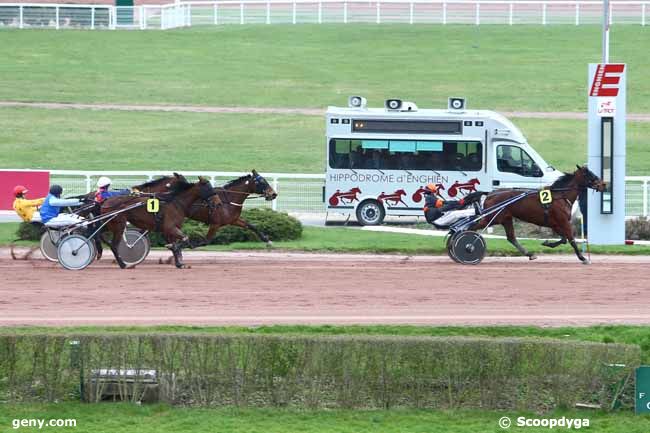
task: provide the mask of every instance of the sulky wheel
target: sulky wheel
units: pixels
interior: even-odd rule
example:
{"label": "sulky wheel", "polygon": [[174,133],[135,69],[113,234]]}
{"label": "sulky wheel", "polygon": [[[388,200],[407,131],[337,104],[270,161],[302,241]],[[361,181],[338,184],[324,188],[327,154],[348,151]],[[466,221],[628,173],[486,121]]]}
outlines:
{"label": "sulky wheel", "polygon": [[46,231],[41,235],[40,242],[40,250],[44,258],[49,261],[56,262],[58,261],[57,252],[57,244],[61,235],[59,231],[52,230],[50,231]]}
{"label": "sulky wheel", "polygon": [[450,240],[450,256],[453,255],[458,262],[464,264],[477,264],[481,262],[485,255],[486,247],[485,241],[479,233],[467,230],[455,234]]}
{"label": "sulky wheel", "polygon": [[80,270],[85,268],[91,264],[96,255],[96,250],[93,241],[83,236],[74,234],[62,238],[58,243],[57,253],[59,263],[65,268],[71,270]]}
{"label": "sulky wheel", "polygon": [[127,266],[135,266],[145,260],[150,251],[150,244],[147,234],[143,235],[140,231],[133,229],[127,229],[124,233],[120,242],[118,245],[118,254]]}
{"label": "sulky wheel", "polygon": [[454,262],[460,263],[458,259],[455,257],[452,246],[454,238],[460,232],[453,232],[448,235],[446,239],[446,243],[448,255]]}

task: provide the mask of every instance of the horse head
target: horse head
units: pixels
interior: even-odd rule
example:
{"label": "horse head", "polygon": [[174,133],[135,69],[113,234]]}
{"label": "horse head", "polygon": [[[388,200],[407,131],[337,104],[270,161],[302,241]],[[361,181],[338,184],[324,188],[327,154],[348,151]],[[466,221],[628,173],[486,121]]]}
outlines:
{"label": "horse head", "polygon": [[599,192],[605,191],[606,184],[586,166],[582,166],[576,165],[577,169],[574,174],[576,181],[581,187],[585,187],[593,189]]}
{"label": "horse head", "polygon": [[265,178],[259,174],[253,168],[252,172],[251,177],[253,181],[254,192],[261,195],[268,201],[274,200],[277,196],[277,192],[273,189]]}

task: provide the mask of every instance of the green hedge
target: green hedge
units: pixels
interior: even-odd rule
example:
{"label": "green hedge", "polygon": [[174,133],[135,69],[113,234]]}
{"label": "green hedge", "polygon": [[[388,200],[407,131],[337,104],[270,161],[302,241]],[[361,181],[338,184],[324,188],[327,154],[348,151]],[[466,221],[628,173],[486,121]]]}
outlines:
{"label": "green hedge", "polygon": [[[577,402],[601,404],[608,408],[619,384],[639,365],[640,353],[638,346],[538,339],[437,337],[286,336],[231,334],[225,335],[147,334],[85,335],[78,336],[30,335],[0,335],[0,401],[54,401],[79,398],[80,375],[89,378],[92,369],[156,369],[159,375],[161,400],[176,404],[210,406],[214,405],[366,408],[414,407],[423,408],[499,408],[541,410],[572,406]],[[80,351],[76,360],[70,349],[72,340],[80,341]],[[609,367],[612,364],[626,364],[624,368]],[[91,402],[97,396],[85,395]],[[632,391],[628,383],[625,394]]]}

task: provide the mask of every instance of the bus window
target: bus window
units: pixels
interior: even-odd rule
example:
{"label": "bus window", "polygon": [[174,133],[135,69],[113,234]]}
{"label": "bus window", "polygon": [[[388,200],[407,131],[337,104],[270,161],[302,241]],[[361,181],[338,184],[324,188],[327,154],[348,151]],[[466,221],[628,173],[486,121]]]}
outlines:
{"label": "bus window", "polygon": [[499,171],[513,173],[527,177],[543,177],[543,172],[527,153],[518,146],[504,145],[499,145],[497,148],[497,167]]}
{"label": "bus window", "polygon": [[329,162],[331,168],[340,169],[415,170],[456,171],[479,171],[482,167],[482,144],[478,142],[432,141],[390,140],[365,140],[330,139]]}

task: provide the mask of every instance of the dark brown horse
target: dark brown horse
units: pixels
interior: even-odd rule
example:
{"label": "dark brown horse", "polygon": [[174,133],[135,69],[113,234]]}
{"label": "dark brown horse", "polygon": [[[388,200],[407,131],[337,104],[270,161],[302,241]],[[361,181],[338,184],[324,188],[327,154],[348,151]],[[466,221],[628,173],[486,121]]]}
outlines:
{"label": "dark brown horse", "polygon": [[140,204],[140,206],[120,213],[108,223],[107,227],[113,234],[111,249],[120,267],[125,269],[126,265],[122,260],[117,252],[119,242],[128,222],[142,230],[155,231],[161,232],[168,243],[166,246],[173,252],[176,267],[181,268],[185,267],[182,261],[182,248],[189,245],[189,239],[180,229],[194,202],[198,200],[208,201],[215,193],[208,179],[200,178],[198,182],[193,184],[180,180],[170,187],[170,192],[159,194],[155,198],[159,200],[159,210],[154,213],[148,210],[147,202],[151,197],[116,196],[106,200],[101,206],[101,215]]}
{"label": "dark brown horse", "polygon": [[[577,170],[571,174],[567,173],[561,177],[549,187],[545,188],[551,192],[552,201],[545,206],[541,201],[541,194],[533,193],[508,206],[492,220],[493,216],[487,216],[478,222],[471,230],[483,229],[489,223],[502,225],[506,232],[507,239],[522,254],[528,256],[530,260],[537,259],[535,255],[527,251],[516,239],[513,222],[514,218],[543,227],[549,227],[560,236],[560,240],[556,242],[545,241],[543,245],[552,248],[556,247],[569,241],[580,261],[587,264],[587,260],[580,252],[574,239],[573,229],[571,223],[571,211],[574,203],[581,192],[588,188],[602,192],[606,185],[592,172],[585,166],[577,166]],[[487,209],[522,193],[521,189],[505,189],[488,194],[484,203],[484,208]]]}
{"label": "dark brown horse", "polygon": [[252,230],[264,243],[271,244],[270,239],[256,227],[241,218],[244,201],[250,196],[254,194],[264,197],[268,201],[275,199],[278,195],[265,179],[253,169],[252,173],[231,181],[223,186],[214,189],[216,195],[209,200],[196,202],[191,208],[189,218],[209,224],[209,229],[205,240],[200,244],[194,246],[207,245],[215,237],[216,233],[222,226],[233,225]]}

